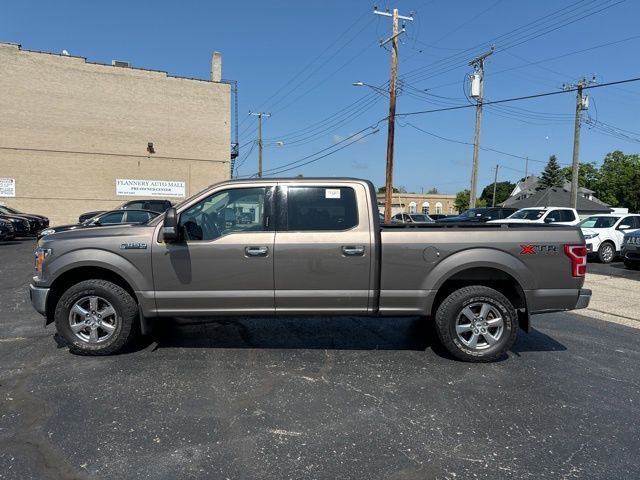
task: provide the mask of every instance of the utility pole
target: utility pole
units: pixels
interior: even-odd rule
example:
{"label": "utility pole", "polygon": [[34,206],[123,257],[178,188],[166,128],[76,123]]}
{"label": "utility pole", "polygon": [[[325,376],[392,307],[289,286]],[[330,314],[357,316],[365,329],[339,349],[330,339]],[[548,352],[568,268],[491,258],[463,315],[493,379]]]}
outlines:
{"label": "utility pole", "polygon": [[392,46],[391,55],[391,74],[389,90],[389,94],[390,102],[389,107],[388,130],[387,157],[386,163],[385,204],[384,218],[386,223],[391,222],[392,201],[393,179],[394,130],[395,126],[396,97],[397,81],[398,36],[406,31],[404,27],[399,32],[398,19],[413,21],[413,16],[402,16],[398,14],[398,9],[393,9],[393,13],[388,12],[380,12],[374,6],[374,14],[390,17],[392,18],[392,36],[385,40],[380,42],[380,48],[391,41]]}
{"label": "utility pole", "polygon": [[528,176],[528,157],[526,157],[525,160],[525,176],[524,178],[525,184]]}
{"label": "utility pole", "polygon": [[270,117],[272,114],[261,112],[250,112],[250,114],[258,117],[258,140],[257,138],[258,145],[258,178],[262,178],[263,162],[263,153],[262,130],[262,117]]}
{"label": "utility pole", "polygon": [[580,137],[582,111],[588,109],[588,97],[583,95],[583,88],[591,84],[596,83],[594,80],[587,80],[583,78],[576,85],[563,85],[563,89],[577,89],[575,113],[574,136],[572,163],[572,174],[570,198],[570,206],[575,209],[577,205],[578,177],[579,173],[579,159]]}
{"label": "utility pole", "polygon": [[499,166],[497,163],[495,170],[494,182],[493,189],[493,194],[492,207],[495,207],[497,182],[498,172]]}
{"label": "utility pole", "polygon": [[470,208],[474,208],[476,204],[477,179],[479,155],[480,131],[482,111],[484,80],[484,60],[494,52],[494,46],[489,51],[475,58],[469,62],[469,65],[474,67],[474,73],[471,77],[471,97],[476,98],[476,117],[474,139],[473,159],[470,192],[470,200],[469,204]]}

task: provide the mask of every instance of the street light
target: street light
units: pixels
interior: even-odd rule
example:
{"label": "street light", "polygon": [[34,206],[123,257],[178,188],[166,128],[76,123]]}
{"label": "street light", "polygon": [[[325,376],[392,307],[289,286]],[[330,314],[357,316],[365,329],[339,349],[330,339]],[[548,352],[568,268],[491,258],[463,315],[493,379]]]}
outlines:
{"label": "street light", "polygon": [[387,98],[389,97],[389,92],[386,90],[382,88],[369,84],[365,83],[361,81],[357,81],[352,83],[353,86],[364,86],[368,87]]}

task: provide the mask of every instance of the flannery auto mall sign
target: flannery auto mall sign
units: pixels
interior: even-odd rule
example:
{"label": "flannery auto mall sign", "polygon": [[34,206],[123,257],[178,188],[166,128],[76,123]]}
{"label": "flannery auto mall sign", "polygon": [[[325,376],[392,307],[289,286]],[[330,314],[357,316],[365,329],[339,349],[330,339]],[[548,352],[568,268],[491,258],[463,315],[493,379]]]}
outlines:
{"label": "flannery auto mall sign", "polygon": [[116,179],[116,195],[123,196],[170,197],[185,197],[185,182],[176,181],[154,180],[128,179]]}

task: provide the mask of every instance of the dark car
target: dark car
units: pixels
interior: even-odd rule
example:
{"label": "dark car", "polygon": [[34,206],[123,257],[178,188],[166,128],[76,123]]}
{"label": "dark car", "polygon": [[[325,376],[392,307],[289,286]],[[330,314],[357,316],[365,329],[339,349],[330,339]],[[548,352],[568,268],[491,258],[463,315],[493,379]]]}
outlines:
{"label": "dark car", "polygon": [[482,208],[475,208],[467,210],[459,215],[455,216],[450,216],[437,220],[438,223],[476,222],[486,222],[490,220],[497,220],[506,218],[517,211],[518,209],[514,208],[496,207],[484,207]]}
{"label": "dark car", "polygon": [[25,235],[34,235],[41,230],[49,226],[49,219],[45,216],[35,214],[25,213],[20,212],[13,208],[9,207],[5,205],[0,205],[0,215],[19,217],[27,220],[29,225],[29,230]]}
{"label": "dark car", "polygon": [[14,229],[12,223],[9,221],[0,219],[0,240],[9,240],[15,237]]}
{"label": "dark car", "polygon": [[624,236],[621,249],[621,254],[625,267],[636,270],[640,269],[640,230],[639,230],[625,234]]}
{"label": "dark car", "polygon": [[429,214],[430,219],[431,218],[435,221],[452,216],[454,215],[440,214]]}
{"label": "dark car", "polygon": [[403,223],[433,223],[433,219],[428,215],[424,214],[412,213],[406,214],[408,213],[400,213],[393,216],[392,219],[398,222]]}
{"label": "dark car", "polygon": [[43,229],[38,236],[38,240],[44,236],[59,232],[86,228],[120,224],[143,224],[158,216],[158,212],[148,210],[136,209],[118,209],[99,214],[79,224],[65,225]]}
{"label": "dark car", "polygon": [[[173,205],[169,200],[132,200],[125,203],[118,207],[117,210],[128,209],[133,209],[153,211],[159,214],[165,211]],[[78,221],[81,223],[97,215],[106,212],[104,211],[94,211],[81,214]]]}
{"label": "dark car", "polygon": [[11,223],[14,230],[14,236],[21,237],[28,236],[32,234],[31,225],[28,219],[18,215],[12,215],[0,213],[0,219],[7,221]]}

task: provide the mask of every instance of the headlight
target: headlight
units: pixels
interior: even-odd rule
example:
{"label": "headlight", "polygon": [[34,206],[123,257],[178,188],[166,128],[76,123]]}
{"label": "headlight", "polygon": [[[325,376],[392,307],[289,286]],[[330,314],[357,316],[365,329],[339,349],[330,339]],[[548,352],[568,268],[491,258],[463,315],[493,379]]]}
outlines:
{"label": "headlight", "polygon": [[52,253],[52,250],[47,248],[38,247],[35,251],[35,268],[36,272],[41,273],[43,264],[45,259]]}
{"label": "headlight", "polygon": [[590,233],[592,234],[588,234],[584,235],[584,238],[587,239],[592,239],[596,237],[598,237],[599,234],[597,233]]}
{"label": "headlight", "polygon": [[49,228],[41,231],[40,234],[42,236],[49,235],[55,233],[55,229],[51,228]]}

